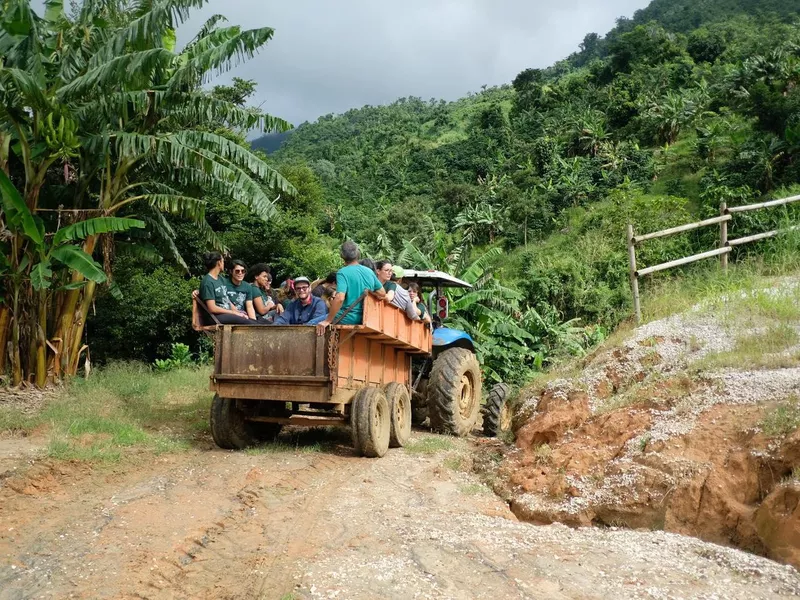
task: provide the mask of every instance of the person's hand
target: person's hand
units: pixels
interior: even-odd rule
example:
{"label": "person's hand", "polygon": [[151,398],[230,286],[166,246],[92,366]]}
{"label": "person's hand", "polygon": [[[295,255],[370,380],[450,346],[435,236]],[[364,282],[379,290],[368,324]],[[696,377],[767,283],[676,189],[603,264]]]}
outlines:
{"label": "person's hand", "polygon": [[279,304],[276,305],[275,309],[278,315],[282,315],[284,311],[285,310],[283,305],[279,303]]}
{"label": "person's hand", "polygon": [[192,295],[193,299],[198,299],[200,294],[199,291],[200,290],[193,290]]}
{"label": "person's hand", "polygon": [[249,319],[249,315],[244,311],[236,311],[236,314],[239,316]]}
{"label": "person's hand", "polygon": [[330,321],[326,319],[320,322],[316,325],[316,332],[318,336],[320,336],[324,335],[326,328],[330,325]]}

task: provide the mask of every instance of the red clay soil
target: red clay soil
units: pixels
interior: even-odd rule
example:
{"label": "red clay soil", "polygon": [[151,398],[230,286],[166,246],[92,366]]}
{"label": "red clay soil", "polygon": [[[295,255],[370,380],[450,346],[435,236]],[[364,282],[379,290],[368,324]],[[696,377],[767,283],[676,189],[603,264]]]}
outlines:
{"label": "red clay soil", "polygon": [[800,483],[792,477],[792,469],[800,464],[800,429],[784,439],[768,439],[756,428],[768,405],[739,406],[717,405],[701,414],[690,432],[652,443],[647,435],[652,423],[652,409],[675,403],[688,382],[677,379],[659,383],[658,389],[641,389],[638,403],[603,414],[591,416],[587,395],[579,390],[542,391],[535,413],[518,425],[516,449],[508,453],[495,474],[494,489],[508,499],[515,514],[522,519],[538,523],[560,522],[573,526],[598,525],[667,530],[742,549],[800,567]]}

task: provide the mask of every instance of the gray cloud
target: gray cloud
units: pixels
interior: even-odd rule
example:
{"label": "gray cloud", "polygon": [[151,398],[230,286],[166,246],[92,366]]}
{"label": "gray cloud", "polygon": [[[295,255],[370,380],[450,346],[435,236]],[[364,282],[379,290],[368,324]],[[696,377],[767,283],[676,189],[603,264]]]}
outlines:
{"label": "gray cloud", "polygon": [[215,83],[226,83],[234,76],[257,80],[259,89],[253,103],[262,104],[265,111],[297,124],[330,113],[337,113],[367,104],[385,104],[405,95],[453,100],[485,85],[507,84],[525,67],[545,67],[575,51],[587,32],[607,33],[619,16],[627,16],[650,3],[646,0],[565,0],[555,3],[519,0],[405,0],[401,3],[376,0],[294,0],[282,3],[259,0],[213,0],[180,29],[180,39],[189,39],[211,13],[224,14],[230,22],[248,28],[270,26],[276,30],[275,37],[257,57],[217,79]]}

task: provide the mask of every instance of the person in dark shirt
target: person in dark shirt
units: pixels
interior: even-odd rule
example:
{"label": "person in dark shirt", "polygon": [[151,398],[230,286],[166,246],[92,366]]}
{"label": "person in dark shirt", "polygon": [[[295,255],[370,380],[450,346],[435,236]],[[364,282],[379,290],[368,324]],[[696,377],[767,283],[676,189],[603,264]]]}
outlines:
{"label": "person in dark shirt", "polygon": [[407,316],[413,320],[419,319],[416,306],[411,301],[407,292],[393,277],[395,270],[401,271],[400,267],[394,267],[389,260],[380,260],[376,265],[376,273],[386,292],[386,301],[402,310]]}
{"label": "person in dark shirt", "polygon": [[219,252],[209,252],[204,255],[204,261],[208,272],[201,281],[199,293],[199,301],[203,302],[208,311],[222,324],[249,324],[254,323],[248,317],[246,312],[238,310],[231,304],[228,292],[231,283],[222,273],[224,266],[224,260]]}
{"label": "person in dark shirt", "polygon": [[282,314],[274,319],[274,325],[304,325],[315,319],[319,319],[327,314],[328,308],[323,300],[311,294],[310,287],[310,281],[305,277],[294,278],[294,288],[296,295],[296,299],[290,302]]}
{"label": "person in dark shirt", "polygon": [[258,321],[264,321],[271,322],[274,317],[283,312],[284,308],[278,302],[276,293],[271,287],[272,277],[269,266],[264,263],[257,263],[251,267],[248,275],[248,279],[251,283],[253,287],[253,305]]}
{"label": "person in dark shirt", "polygon": [[431,317],[422,298],[420,286],[417,283],[413,282],[408,284],[408,293],[411,300],[417,310],[418,317],[426,323],[431,323]]}
{"label": "person in dark shirt", "polygon": [[332,272],[327,275],[327,277],[317,285],[312,287],[312,295],[325,299],[332,297],[336,290],[336,272]]}
{"label": "person in dark shirt", "polygon": [[230,281],[227,287],[227,293],[232,306],[238,311],[245,313],[250,320],[256,320],[256,314],[253,305],[253,300],[255,292],[253,286],[244,280],[247,269],[245,263],[240,260],[234,260]]}

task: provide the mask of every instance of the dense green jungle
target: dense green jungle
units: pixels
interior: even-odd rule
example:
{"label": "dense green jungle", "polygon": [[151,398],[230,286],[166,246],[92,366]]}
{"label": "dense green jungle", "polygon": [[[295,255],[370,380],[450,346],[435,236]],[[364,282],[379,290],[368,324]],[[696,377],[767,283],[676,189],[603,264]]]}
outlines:
{"label": "dense green jungle", "polygon": [[[248,31],[212,18],[183,50],[176,49],[175,30],[199,2],[134,3],[86,2],[66,11],[60,2],[45,1],[45,14],[35,14],[26,0],[4,0],[0,31],[0,168],[5,173],[0,272],[4,286],[0,317],[0,371],[42,382],[51,340],[64,344],[61,372],[76,373],[87,345],[93,362],[166,357],[174,343],[187,343],[199,353],[205,342],[190,330],[190,296],[204,270],[199,257],[210,248],[224,249],[231,258],[271,264],[276,281],[299,275],[319,277],[340,266],[337,248],[344,238],[357,241],[367,256],[415,268],[439,268],[471,282],[474,290],[452,294],[453,324],[474,336],[486,377],[520,383],[559,357],[584,353],[631,313],[625,228],[630,221],[642,233],[717,215],[721,201],[733,205],[798,193],[800,177],[800,0],[656,0],[605,34],[588,33],[574,54],[545,69],[525,69],[506,85],[484,88],[454,102],[407,97],[385,106],[366,106],[295,127],[248,105],[255,83],[236,77],[230,85],[204,85],[209,78],[254,55],[274,34],[270,28]],[[640,249],[639,264],[647,266],[716,247],[718,232],[712,228],[649,243]],[[782,209],[742,216],[731,235],[742,236],[797,222],[798,210]],[[787,249],[784,241],[768,241],[738,249],[731,260],[766,262]],[[250,143],[246,137],[255,129],[268,134]],[[656,275],[658,281],[680,276],[685,270]],[[75,313],[86,317],[86,325],[73,323]]]}

